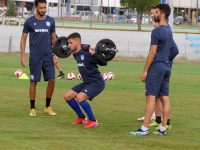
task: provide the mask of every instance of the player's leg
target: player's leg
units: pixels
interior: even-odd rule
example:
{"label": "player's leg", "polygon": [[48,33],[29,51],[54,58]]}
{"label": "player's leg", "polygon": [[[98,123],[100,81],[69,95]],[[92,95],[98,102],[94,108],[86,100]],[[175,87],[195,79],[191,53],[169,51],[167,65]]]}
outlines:
{"label": "player's leg", "polygon": [[133,135],[147,136],[148,134],[148,128],[149,124],[151,121],[151,117],[154,112],[155,104],[155,96],[151,95],[147,95],[146,98],[146,102],[145,113],[143,125],[137,130],[135,131],[130,131],[129,133]]}
{"label": "player's leg", "polygon": [[[160,100],[160,97],[156,97],[155,108],[155,115],[161,117],[162,113],[162,104]],[[160,120],[161,120],[161,119],[160,118]]]}
{"label": "player's leg", "polygon": [[163,108],[163,113],[162,126],[165,127],[167,126],[167,124],[170,114],[171,107],[170,102],[169,96],[162,96],[161,99],[162,104]]}
{"label": "player's leg", "polygon": [[151,117],[154,111],[155,107],[155,99],[159,94],[160,87],[164,77],[164,72],[163,74],[162,66],[163,64],[156,63],[152,65],[148,72],[147,77],[145,82],[146,100],[145,115],[143,124],[138,130],[129,132],[130,134],[135,135],[140,135],[144,136],[148,135],[148,127],[151,120]]}
{"label": "player's leg", "polygon": [[30,57],[29,61],[30,75],[30,84],[29,91],[30,105],[31,107],[29,115],[32,117],[36,116],[37,115],[35,105],[36,96],[36,92],[37,82],[39,82],[41,77],[42,63],[38,57]]}
{"label": "player's leg", "polygon": [[50,107],[52,96],[54,91],[55,83],[55,69],[53,60],[53,56],[50,55],[46,57],[43,60],[42,66],[43,76],[45,81],[49,81],[48,82],[46,90],[46,103],[45,107],[44,112],[52,116],[58,115],[52,110],[52,108]]}
{"label": "player's leg", "polygon": [[170,107],[169,91],[169,81],[171,72],[169,68],[167,66],[166,69],[165,75],[162,82],[160,89],[160,94],[159,92],[161,102],[162,104],[163,111],[162,126],[161,124],[158,130],[154,132],[154,134],[165,135],[167,134],[166,129],[167,131],[167,122],[169,118],[171,106]]}
{"label": "player's leg", "polygon": [[162,109],[162,105],[159,97],[156,97],[155,106],[155,121],[151,122],[152,123],[148,126],[153,127],[158,127],[160,125],[161,121]]}
{"label": "player's leg", "polygon": [[36,113],[35,106],[36,92],[36,90],[37,82],[34,82],[30,81],[29,95],[30,99],[30,110],[31,108],[30,113],[29,115],[32,116],[32,117],[38,115]]}
{"label": "player's leg", "polygon": [[146,103],[145,114],[145,118],[143,124],[142,128],[143,127],[148,129],[149,124],[151,121],[151,117],[154,111],[155,105],[155,96],[151,95],[147,95],[149,96],[146,96]]}
{"label": "player's leg", "polygon": [[64,99],[66,102],[72,109],[76,114],[78,116],[76,120],[73,122],[71,123],[75,125],[78,124],[85,124],[87,120],[87,118],[85,118],[85,116],[82,111],[79,105],[79,104],[75,98],[77,96],[77,92],[81,90],[83,85],[84,84],[80,84],[74,87],[64,94]]}
{"label": "player's leg", "polygon": [[61,79],[64,78],[64,74],[65,75],[61,68],[61,66],[58,61],[59,61],[58,57],[55,58],[58,60],[54,60],[54,63],[57,71],[58,70],[59,71],[59,75],[58,75],[57,79]]}
{"label": "player's leg", "polygon": [[53,94],[55,86],[55,80],[54,79],[50,79],[49,78],[47,87],[46,92],[46,100],[47,98],[46,103],[46,107],[49,107],[50,106],[51,98]]}
{"label": "player's leg", "polygon": [[88,97],[89,99],[88,95],[84,94],[86,93],[80,92],[81,93],[77,94],[76,98],[79,102],[79,103],[84,111],[85,111],[87,115],[89,120],[88,121],[86,125],[82,127],[84,128],[88,128],[97,127],[98,125],[98,123],[95,118],[94,114],[90,105],[87,101]]}
{"label": "player's leg", "polygon": [[79,103],[83,109],[86,113],[89,119],[89,120],[85,126],[82,127],[84,128],[88,128],[97,127],[98,125],[98,123],[95,117],[91,107],[87,100],[87,99],[91,100],[95,97],[102,92],[105,87],[105,85],[104,81],[98,81],[90,84],[86,84],[88,85],[86,86],[82,90],[76,97],[76,98],[79,102]]}

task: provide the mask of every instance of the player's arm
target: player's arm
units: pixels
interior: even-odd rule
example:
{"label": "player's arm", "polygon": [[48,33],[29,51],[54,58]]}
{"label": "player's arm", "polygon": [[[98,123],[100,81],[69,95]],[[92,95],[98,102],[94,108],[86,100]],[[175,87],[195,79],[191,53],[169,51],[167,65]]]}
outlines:
{"label": "player's arm", "polygon": [[28,34],[29,33],[23,32],[22,33],[20,44],[21,60],[21,64],[24,68],[26,65],[25,51],[26,44],[26,41]]}
{"label": "player's arm", "polygon": [[141,81],[145,82],[147,74],[148,71],[156,55],[157,51],[157,49],[158,45],[151,45],[150,48],[150,50],[145,64],[143,72],[141,76]]}
{"label": "player's arm", "polygon": [[52,43],[53,46],[56,42],[58,38],[56,33],[54,31],[51,35]]}
{"label": "player's arm", "polygon": [[106,66],[107,65],[107,61],[102,59],[96,54],[95,50],[96,49],[90,46],[89,49],[89,51],[91,55],[91,62],[97,64],[101,66]]}
{"label": "player's arm", "polygon": [[158,30],[156,29],[154,29],[151,34],[151,43],[149,53],[147,58],[146,61],[143,72],[141,76],[141,81],[145,82],[148,70],[149,70],[149,68],[151,65],[156,55],[159,42],[160,38],[160,34]]}
{"label": "player's arm", "polygon": [[[52,32],[51,35],[52,44],[53,46],[56,42],[58,38],[57,34],[54,32]],[[57,65],[58,63],[58,57],[55,55],[53,55],[54,64]]]}
{"label": "player's arm", "polygon": [[174,58],[178,55],[179,51],[179,50],[174,40],[172,42],[172,46],[170,50],[169,61],[172,62]]}

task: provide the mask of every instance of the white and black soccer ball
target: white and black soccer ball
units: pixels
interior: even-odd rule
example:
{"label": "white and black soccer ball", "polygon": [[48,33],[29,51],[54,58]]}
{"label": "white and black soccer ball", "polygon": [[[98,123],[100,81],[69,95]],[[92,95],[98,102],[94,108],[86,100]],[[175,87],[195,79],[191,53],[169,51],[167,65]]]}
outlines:
{"label": "white and black soccer ball", "polygon": [[113,72],[109,72],[107,73],[108,79],[106,80],[113,80],[115,77]]}
{"label": "white and black soccer ball", "polygon": [[83,80],[81,75],[82,74],[78,73],[77,77],[79,80]]}
{"label": "white and black soccer ball", "polygon": [[107,73],[103,73],[102,76],[104,80],[108,80],[108,74]]}
{"label": "white and black soccer ball", "polygon": [[74,80],[76,76],[75,75],[73,72],[71,72],[67,74],[66,78],[69,80]]}
{"label": "white and black soccer ball", "polygon": [[23,73],[23,71],[19,69],[17,69],[14,73],[14,74],[16,77],[20,77]]}

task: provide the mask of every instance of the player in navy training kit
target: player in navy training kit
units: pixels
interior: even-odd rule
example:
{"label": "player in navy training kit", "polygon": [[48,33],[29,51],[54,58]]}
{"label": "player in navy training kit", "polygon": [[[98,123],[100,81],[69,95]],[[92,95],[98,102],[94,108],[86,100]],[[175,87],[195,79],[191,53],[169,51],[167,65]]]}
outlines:
{"label": "player in navy training kit", "polygon": [[168,24],[168,18],[170,14],[171,9],[170,8],[167,4],[160,4],[156,6],[156,11],[154,21],[158,23],[158,27],[153,30],[151,36],[151,44],[150,49],[143,72],[141,76],[141,80],[146,83],[145,84],[146,96],[146,101],[145,118],[142,126],[136,131],[130,132],[130,134],[137,135],[147,136],[148,134],[148,128],[155,106],[155,101],[156,97],[160,97],[161,102],[163,107],[163,115],[162,124],[159,129],[155,132],[153,133],[161,135],[166,135],[166,129],[167,121],[169,117],[170,113],[169,87],[169,80],[171,72],[171,64],[170,60],[174,58],[177,54],[173,52],[170,52],[175,43],[174,42],[172,32],[170,27]]}
{"label": "player in navy training kit", "polygon": [[55,24],[55,23],[54,19],[50,17],[45,15],[46,11],[46,0],[37,0],[35,1],[36,11],[37,9],[36,15],[29,18],[25,22],[22,34],[20,46],[21,50],[21,65],[25,67],[26,66],[25,53],[26,40],[29,32],[29,38],[30,56],[29,60],[30,74],[30,91],[29,95],[30,97],[30,106],[31,104],[30,116],[36,116],[35,103],[37,82],[39,82],[41,77],[41,71],[43,72],[43,76],[45,81],[48,81],[48,85],[46,91],[46,106],[44,110],[44,112],[52,116],[56,115],[56,114],[52,109],[50,106],[51,98],[54,90],[55,80],[55,70],[52,51],[51,45],[53,44],[51,43],[56,41]]}
{"label": "player in navy training kit", "polygon": [[[155,114],[154,112],[151,118],[151,122],[152,120],[151,124],[149,124],[150,127],[154,127],[158,128],[161,122],[162,108],[162,104],[159,97],[156,97],[155,108]],[[175,42],[173,40],[172,48],[171,46],[170,52],[169,61],[171,64],[172,67],[173,60],[179,52],[179,50]],[[156,8],[157,7],[153,6],[151,8],[150,16],[152,20],[152,25],[153,23],[154,27],[158,27],[159,26],[158,22],[155,22],[154,19],[156,12]],[[167,125],[167,129],[171,129],[170,120],[170,118],[168,118]],[[139,121],[144,121],[144,117],[140,117],[142,118],[138,118]]]}
{"label": "player in navy training kit", "polygon": [[[98,69],[98,68],[97,64],[102,66],[107,65],[107,62],[98,58],[95,53],[95,50],[88,47],[89,48],[83,48],[83,46],[81,46],[81,37],[79,33],[72,33],[72,34],[68,36],[68,43],[70,48],[73,52],[74,58],[76,59],[78,68],[83,80],[83,83],[81,83],[77,85],[64,94],[64,98],[70,107],[74,110],[78,117],[77,117],[76,121],[71,124],[77,125],[75,124],[86,124],[82,127],[85,128],[89,128],[96,127],[98,126],[98,122],[95,118],[90,105],[87,101],[87,99],[92,100],[92,99],[103,91],[105,86],[105,83],[101,74]],[[87,119],[83,113],[80,107],[81,106],[84,111],[85,111],[87,115],[89,120],[87,122]]]}

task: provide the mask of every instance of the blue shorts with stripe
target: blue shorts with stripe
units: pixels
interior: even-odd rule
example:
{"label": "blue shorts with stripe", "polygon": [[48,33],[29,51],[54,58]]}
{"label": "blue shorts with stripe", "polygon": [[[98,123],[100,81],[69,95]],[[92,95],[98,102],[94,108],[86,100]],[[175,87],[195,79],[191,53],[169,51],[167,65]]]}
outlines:
{"label": "blue shorts with stripe", "polygon": [[89,100],[91,100],[103,91],[105,87],[105,82],[103,80],[99,80],[88,84],[85,83],[81,83],[73,87],[72,90],[76,92],[77,93],[83,92],[84,93],[89,97]]}
{"label": "blue shorts with stripe", "polygon": [[36,56],[31,56],[29,60],[30,74],[30,78],[32,82],[39,82],[41,78],[41,71],[43,74],[44,81],[48,81],[50,79],[55,79],[55,68],[52,54],[48,54],[50,55],[44,57],[38,56],[40,57]]}

